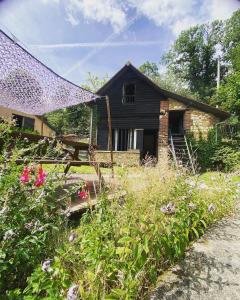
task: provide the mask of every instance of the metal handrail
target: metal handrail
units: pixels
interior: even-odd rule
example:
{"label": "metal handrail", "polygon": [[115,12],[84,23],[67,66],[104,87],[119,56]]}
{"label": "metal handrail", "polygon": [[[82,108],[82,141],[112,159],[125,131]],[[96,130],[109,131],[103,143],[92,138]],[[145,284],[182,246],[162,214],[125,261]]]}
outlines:
{"label": "metal handrail", "polygon": [[172,135],[170,135],[170,139],[172,151],[173,156],[176,167],[178,167],[178,164],[176,154],[174,145]]}
{"label": "metal handrail", "polygon": [[189,148],[186,136],[184,134],[184,138],[187,148],[188,154],[192,169],[194,176],[196,173],[196,172],[193,161]]}

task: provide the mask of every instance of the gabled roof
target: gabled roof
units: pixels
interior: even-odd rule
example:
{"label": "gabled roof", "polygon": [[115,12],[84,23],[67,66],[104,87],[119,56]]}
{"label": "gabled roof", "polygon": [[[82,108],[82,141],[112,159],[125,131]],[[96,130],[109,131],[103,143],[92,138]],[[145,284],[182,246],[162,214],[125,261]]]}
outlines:
{"label": "gabled roof", "polygon": [[136,75],[150,85],[156,90],[163,96],[167,98],[171,98],[183,103],[188,106],[194,107],[200,110],[205,112],[210,113],[218,117],[222,120],[226,119],[230,117],[230,113],[226,112],[214,107],[204,103],[198,101],[169,91],[161,88],[145,75],[141,72],[129,62],[121,68],[112,78],[97,91],[97,94],[102,96],[106,94],[106,91],[110,85],[128,70],[132,70]]}

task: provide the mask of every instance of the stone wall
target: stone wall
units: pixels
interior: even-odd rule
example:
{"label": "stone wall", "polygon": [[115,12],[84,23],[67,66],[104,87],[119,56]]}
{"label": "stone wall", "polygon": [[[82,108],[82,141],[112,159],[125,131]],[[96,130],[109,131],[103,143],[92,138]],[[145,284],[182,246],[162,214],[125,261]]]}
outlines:
{"label": "stone wall", "polygon": [[[140,162],[140,151],[138,150],[130,150],[128,151],[113,151],[113,160],[116,165],[121,166],[138,166]],[[95,154],[96,161],[107,162],[111,162],[111,152],[109,151],[96,151]]]}
{"label": "stone wall", "polygon": [[207,113],[192,107],[188,107],[184,104],[173,99],[169,99],[169,110],[185,110],[184,117],[184,128],[185,130],[193,133],[194,137],[198,139],[201,135],[203,138],[207,138],[208,132],[218,121],[219,123],[219,119],[210,113]]}
{"label": "stone wall", "polygon": [[190,133],[191,131],[196,139],[197,139],[200,137],[207,138],[209,130],[213,128],[215,124],[219,122],[219,119],[215,116],[209,113],[203,112],[193,108],[190,108],[191,122]]}

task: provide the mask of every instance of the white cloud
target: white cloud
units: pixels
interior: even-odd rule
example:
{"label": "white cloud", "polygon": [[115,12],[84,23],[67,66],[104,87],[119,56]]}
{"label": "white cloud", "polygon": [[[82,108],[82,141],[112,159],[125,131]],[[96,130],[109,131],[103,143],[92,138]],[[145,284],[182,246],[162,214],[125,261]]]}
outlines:
{"label": "white cloud", "polygon": [[213,20],[218,19],[224,20],[230,17],[231,16],[233,12],[240,8],[240,1],[238,0],[204,0],[204,2],[202,8],[203,9],[207,12],[209,16],[209,20]]}
{"label": "white cloud", "polygon": [[126,26],[127,20],[127,16],[125,11],[120,1],[114,0],[69,0],[66,5],[66,9],[69,21],[78,19],[80,14],[87,20],[92,20],[106,24],[111,24],[115,32],[119,32]]}
{"label": "white cloud", "polygon": [[191,12],[192,8],[196,1],[197,0],[141,0],[143,1],[135,0],[128,0],[129,4],[134,8],[141,14],[151,20],[157,25],[161,26],[162,25],[170,24],[178,18],[180,18],[187,14]]}
{"label": "white cloud", "polygon": [[61,0],[40,0],[45,4],[50,4],[54,3],[58,4],[60,1]]}
{"label": "white cloud", "polygon": [[[82,17],[87,21],[94,21],[105,24],[110,24],[115,32],[120,32],[124,30],[128,22],[128,14],[129,10],[134,11],[137,15],[142,16],[152,21],[158,26],[166,26],[170,28],[176,36],[182,31],[193,25],[210,21],[217,19],[225,19],[231,16],[234,11],[240,8],[240,4],[239,0],[69,0],[67,1],[61,0],[65,8],[67,16],[66,20],[74,26],[78,25]],[[47,3],[59,2],[60,0],[41,0]]]}

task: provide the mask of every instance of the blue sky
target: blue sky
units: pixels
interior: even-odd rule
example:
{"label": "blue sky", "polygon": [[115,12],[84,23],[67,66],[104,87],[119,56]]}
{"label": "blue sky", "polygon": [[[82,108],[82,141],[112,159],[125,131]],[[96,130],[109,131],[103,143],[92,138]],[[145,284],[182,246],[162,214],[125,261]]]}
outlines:
{"label": "blue sky", "polygon": [[0,0],[0,28],[9,34],[15,35],[29,51],[60,75],[78,84],[83,83],[87,77],[87,71],[102,77],[107,73],[110,77],[116,72],[129,60],[137,67],[146,61],[159,62],[161,57],[168,49],[181,31],[188,28],[192,25],[211,21],[215,19],[226,19],[236,10],[240,7],[240,0]]}

